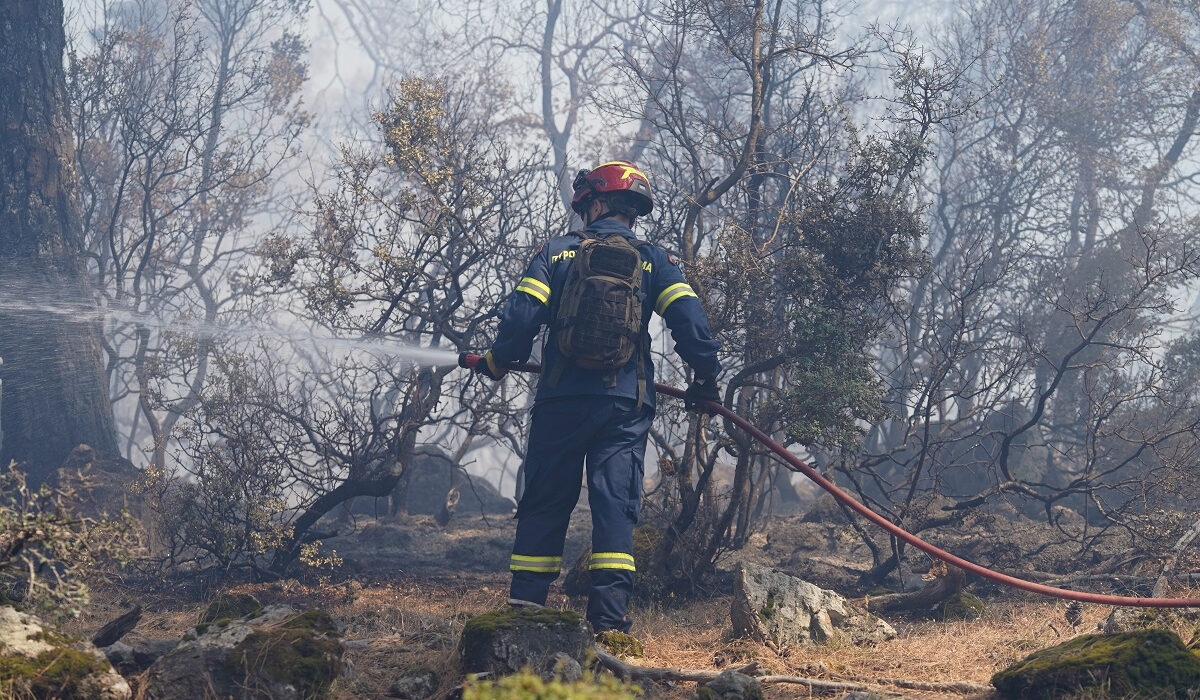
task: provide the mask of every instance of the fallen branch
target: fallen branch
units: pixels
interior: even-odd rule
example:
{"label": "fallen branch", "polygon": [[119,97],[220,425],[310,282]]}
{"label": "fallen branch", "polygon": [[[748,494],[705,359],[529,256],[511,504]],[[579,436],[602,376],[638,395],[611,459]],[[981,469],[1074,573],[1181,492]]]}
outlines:
{"label": "fallen branch", "polygon": [[886,678],[873,678],[851,677],[855,681],[879,685],[886,685],[911,690],[934,692],[945,692],[963,694],[968,694],[985,692],[989,693],[994,690],[993,686],[964,681],[931,682]]}
{"label": "fallen branch", "polygon": [[[706,682],[716,679],[722,672],[709,670],[691,670],[675,668],[641,667],[623,661],[597,646],[594,650],[598,661],[606,668],[625,680],[638,681],[665,681]],[[750,676],[759,668],[756,661],[744,666],[732,669]]]}
{"label": "fallen branch", "polygon": [[117,642],[136,627],[142,615],[142,607],[138,605],[106,624],[95,634],[92,640],[93,645],[100,648],[108,646]]}
{"label": "fallen branch", "polygon": [[877,613],[901,610],[926,610],[939,603],[960,593],[965,582],[965,574],[961,569],[938,562],[931,571],[932,577],[925,586],[919,590],[911,592],[871,596],[861,600],[868,611]]}
{"label": "fallen branch", "polygon": [[[762,684],[785,683],[806,686],[812,691],[847,692],[877,690],[879,686],[891,686],[912,690],[966,694],[992,691],[991,686],[965,682],[927,682],[885,678],[877,679],[855,678],[851,681],[836,681],[786,675],[766,675],[754,677]],[[595,646],[596,657],[600,664],[619,677],[628,681],[668,681],[705,683],[716,679],[723,672],[712,670],[691,670],[675,668],[643,667],[624,662],[600,648]],[[751,676],[758,669],[755,662],[732,670]]]}

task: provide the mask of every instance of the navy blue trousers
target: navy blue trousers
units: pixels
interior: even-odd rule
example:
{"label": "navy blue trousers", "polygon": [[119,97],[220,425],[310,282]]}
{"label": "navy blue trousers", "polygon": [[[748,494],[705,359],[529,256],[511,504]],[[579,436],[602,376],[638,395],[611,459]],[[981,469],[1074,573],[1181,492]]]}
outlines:
{"label": "navy blue trousers", "polygon": [[550,585],[560,573],[565,536],[573,509],[579,497],[585,462],[592,521],[592,554],[589,563],[591,582],[587,618],[596,632],[613,629],[627,632],[632,624],[627,614],[634,579],[633,530],[640,514],[643,465],[647,436],[653,420],[653,408],[645,405],[638,410],[634,399],[602,396],[584,396],[545,401],[534,407],[524,468],[524,491],[517,509],[518,524],[511,563],[512,577],[510,597],[544,605]]}

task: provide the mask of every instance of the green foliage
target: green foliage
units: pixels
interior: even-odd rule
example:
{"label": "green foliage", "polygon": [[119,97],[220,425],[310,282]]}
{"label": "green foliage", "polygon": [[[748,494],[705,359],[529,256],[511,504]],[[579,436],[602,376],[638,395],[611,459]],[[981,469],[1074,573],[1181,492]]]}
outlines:
{"label": "green foliage", "polygon": [[788,344],[793,357],[790,363],[788,388],[770,403],[787,427],[789,438],[802,444],[853,445],[862,434],[862,426],[886,417],[881,405],[884,391],[866,348],[879,337],[887,320],[885,309],[890,296],[900,282],[923,274],[927,262],[919,246],[927,231],[914,206],[893,191],[914,145],[872,139],[862,146],[840,180],[812,189],[804,206],[783,222],[792,228],[799,248],[790,252],[781,291],[797,299],[787,319]]}
{"label": "green foliage", "polygon": [[638,639],[629,634],[616,630],[606,630],[597,634],[596,639],[597,643],[616,656],[635,658],[641,658],[645,656],[644,644]]}
{"label": "green foliage", "polygon": [[568,683],[556,680],[548,682],[527,670],[495,681],[469,681],[463,691],[463,700],[632,700],[642,695],[641,689],[637,686],[623,684],[611,676],[595,676],[587,674],[579,681]]}
{"label": "green foliage", "polygon": [[126,512],[119,520],[100,520],[75,514],[75,505],[87,486],[86,476],[74,476],[55,488],[45,484],[36,489],[29,488],[23,473],[12,463],[0,476],[0,588],[5,601],[52,619],[76,617],[90,597],[84,575],[98,573],[113,564],[121,564],[130,557],[136,545],[133,522]]}
{"label": "green foliage", "polygon": [[945,620],[964,620],[969,621],[978,620],[986,610],[986,603],[976,595],[966,591],[962,591],[957,595],[938,604],[934,611],[935,618]]}
{"label": "green foliage", "polygon": [[57,700],[93,700],[95,688],[83,681],[91,675],[111,671],[109,664],[93,654],[65,646],[58,646],[30,658],[15,656],[0,657],[0,692],[4,698],[14,700],[40,700],[50,698]]}
{"label": "green foliage", "polygon": [[217,595],[209,604],[198,620],[198,624],[214,623],[220,620],[230,620],[254,615],[262,610],[262,605],[254,596],[247,594],[222,594]]}
{"label": "green foliage", "polygon": [[1180,698],[1188,698],[1188,691],[1200,685],[1200,658],[1188,651],[1175,633],[1158,630],[1141,630],[1114,635],[1084,635],[1059,645],[1036,652],[1009,668],[994,675],[991,682],[1004,697],[1052,699],[1071,693],[1085,693],[1099,690],[1120,697],[1129,697],[1171,694]]}

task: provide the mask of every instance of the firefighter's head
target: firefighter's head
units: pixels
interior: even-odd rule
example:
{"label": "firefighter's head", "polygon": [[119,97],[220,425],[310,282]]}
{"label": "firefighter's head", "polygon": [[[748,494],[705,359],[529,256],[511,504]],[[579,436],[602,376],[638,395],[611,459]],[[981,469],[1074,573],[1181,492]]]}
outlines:
{"label": "firefighter's head", "polygon": [[648,178],[636,165],[628,161],[610,161],[588,171],[580,170],[573,183],[572,209],[588,224],[604,216],[621,215],[626,217],[632,222],[636,217],[648,215],[653,210],[653,201]]}

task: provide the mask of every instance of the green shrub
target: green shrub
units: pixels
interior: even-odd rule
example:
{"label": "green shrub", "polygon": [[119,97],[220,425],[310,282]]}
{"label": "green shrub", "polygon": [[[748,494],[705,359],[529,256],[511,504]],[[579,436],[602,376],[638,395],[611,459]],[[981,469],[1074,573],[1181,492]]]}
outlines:
{"label": "green shrub", "polygon": [[594,676],[588,673],[579,681],[568,683],[556,680],[548,682],[526,669],[520,673],[507,676],[495,681],[469,681],[463,692],[463,700],[633,700],[643,693],[638,686],[624,685],[611,676]]}

